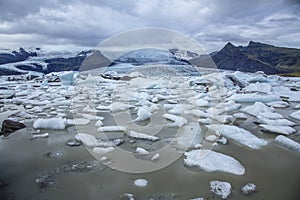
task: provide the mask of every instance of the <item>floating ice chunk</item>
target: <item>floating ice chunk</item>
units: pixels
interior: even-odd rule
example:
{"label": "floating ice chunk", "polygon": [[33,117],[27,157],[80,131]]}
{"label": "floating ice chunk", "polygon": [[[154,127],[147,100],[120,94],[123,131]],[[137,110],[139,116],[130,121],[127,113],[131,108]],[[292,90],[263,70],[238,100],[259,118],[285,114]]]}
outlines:
{"label": "floating ice chunk", "polygon": [[256,185],[253,183],[249,183],[245,184],[245,185],[241,187],[241,192],[245,195],[251,194],[252,193],[256,191]]}
{"label": "floating ice chunk", "polygon": [[151,159],[151,161],[155,161],[159,159],[160,156],[159,153],[156,153]]}
{"label": "floating ice chunk", "polygon": [[200,197],[195,198],[189,199],[192,200],[205,200],[207,199]]}
{"label": "floating ice chunk", "polygon": [[272,88],[270,84],[268,83],[262,83],[256,82],[258,83],[252,83],[245,87],[244,91],[247,92],[256,92],[268,94],[271,92],[271,88]]}
{"label": "floating ice chunk", "polygon": [[257,117],[271,119],[282,119],[284,118],[281,114],[273,112],[260,112],[257,116]]}
{"label": "floating ice chunk", "polygon": [[67,120],[60,117],[59,118],[55,118],[43,119],[40,118],[34,121],[33,126],[34,129],[65,129],[67,122]]}
{"label": "floating ice chunk", "polygon": [[74,81],[74,72],[72,71],[68,71],[66,72],[62,72],[59,74],[59,78],[61,81],[62,85],[67,86],[72,85]]}
{"label": "floating ice chunk", "polygon": [[256,116],[263,112],[273,112],[276,110],[272,107],[269,107],[265,105],[266,104],[259,102],[254,103],[253,105],[245,107],[246,108],[241,109],[241,111],[245,112],[251,115]]}
{"label": "floating ice chunk", "polygon": [[216,141],[219,143],[225,144],[223,145],[227,144],[227,139],[224,137],[221,138]]}
{"label": "floating ice chunk", "polygon": [[193,150],[189,152],[187,152],[184,154],[186,157],[184,160],[184,164],[191,167],[195,166],[205,171],[210,172],[220,171],[237,175],[242,175],[245,173],[245,169],[241,164],[241,163],[234,158],[230,156],[212,151],[208,150]]}
{"label": "floating ice chunk", "polygon": [[159,140],[160,138],[155,136],[149,135],[143,133],[139,133],[134,131],[129,131],[128,136],[132,138],[138,139],[142,139],[146,140],[155,141]]}
{"label": "floating ice chunk", "polygon": [[111,104],[110,108],[111,112],[118,112],[127,110],[133,106],[126,104],[122,102],[115,102]]}
{"label": "floating ice chunk", "polygon": [[207,119],[198,119],[198,123],[199,122],[203,124],[211,124],[212,122],[213,121],[209,118],[205,118]]}
{"label": "floating ice chunk", "polygon": [[263,117],[259,115],[258,117],[257,115],[257,120],[256,120],[258,123],[271,125],[276,126],[294,126],[295,124],[295,123],[290,121],[286,119],[268,119]]}
{"label": "floating ice chunk", "polygon": [[137,118],[133,121],[143,121],[149,119],[151,117],[151,113],[148,108],[144,107],[140,107],[142,108],[139,108],[137,114]]}
{"label": "floating ice chunk", "polygon": [[136,154],[141,155],[147,155],[150,153],[148,151],[140,147],[137,147],[135,151]]}
{"label": "floating ice chunk", "polygon": [[263,102],[265,103],[277,101],[281,101],[281,98],[279,96],[275,95],[261,95],[254,93],[250,93],[252,94],[237,94],[233,95],[228,99],[231,100],[232,100],[236,102],[246,103],[257,102]]}
{"label": "floating ice chunk", "polygon": [[200,124],[195,122],[191,122],[179,128],[177,132],[177,136],[176,141],[178,145],[179,148],[186,149],[202,142],[202,138],[200,134],[201,132],[201,127],[198,125]]}
{"label": "floating ice chunk", "polygon": [[145,179],[136,179],[134,182],[135,186],[140,187],[146,187],[148,183],[149,182]]}
{"label": "floating ice chunk", "polygon": [[101,154],[106,154],[113,151],[115,148],[113,147],[94,147],[93,150],[94,153]]}
{"label": "floating ice chunk", "polygon": [[233,116],[229,115],[212,115],[210,116],[212,120],[213,119],[219,122],[225,124],[223,123],[228,123],[233,121],[234,120]]}
{"label": "floating ice chunk", "polygon": [[257,137],[248,131],[244,129],[235,126],[229,125],[208,125],[207,128],[214,131],[219,131],[222,135],[231,139],[241,144],[253,149],[258,149],[263,146],[267,145],[267,141],[263,139]]}
{"label": "floating ice chunk", "polygon": [[196,99],[198,100],[194,100],[190,101],[190,103],[196,106],[203,107],[208,107],[209,106],[209,102],[207,100],[201,99]]}
{"label": "floating ice chunk", "polygon": [[86,114],[85,113],[81,114],[83,117],[87,119],[92,121],[93,120],[102,120],[105,118],[96,115]]}
{"label": "floating ice chunk", "polygon": [[185,114],[191,114],[197,117],[201,117],[200,118],[202,117],[205,118],[209,117],[209,114],[201,110],[188,110],[183,113]]}
{"label": "floating ice chunk", "polygon": [[300,143],[299,143],[288,138],[284,136],[280,135],[275,138],[275,143],[276,143],[281,146],[289,150],[300,153]]}
{"label": "floating ice chunk", "polygon": [[243,113],[236,113],[232,115],[237,119],[247,119],[248,117]]}
{"label": "floating ice chunk", "polygon": [[98,111],[97,110],[92,108],[88,105],[84,108],[83,107],[83,112],[92,113],[97,113]]}
{"label": "floating ice chunk", "polygon": [[92,147],[99,146],[99,142],[93,135],[89,134],[81,133],[79,133],[75,135],[76,140],[81,142],[85,145],[89,147]]}
{"label": "floating ice chunk", "polygon": [[36,134],[32,135],[30,139],[42,138],[46,138],[49,137],[49,133],[45,133],[41,134]]}
{"label": "floating ice chunk", "polygon": [[168,126],[173,127],[181,127],[185,124],[187,124],[187,120],[185,118],[178,116],[170,114],[164,114],[163,117],[172,121],[174,122],[169,124],[168,125]]}
{"label": "floating ice chunk", "polygon": [[266,131],[274,133],[288,135],[296,132],[296,130],[289,126],[277,126],[266,124],[260,124],[259,126],[263,128]]}
{"label": "floating ice chunk", "polygon": [[219,198],[223,199],[227,199],[231,193],[231,185],[230,183],[216,180],[210,182],[210,188],[211,192],[215,193]]}
{"label": "floating ice chunk", "polygon": [[205,137],[205,140],[210,142],[214,142],[217,141],[217,140],[219,137],[213,134],[211,135],[209,135]]}
{"label": "floating ice chunk", "polygon": [[296,109],[300,109],[300,104],[299,104],[294,107]]}
{"label": "floating ice chunk", "polygon": [[90,120],[85,118],[77,118],[73,119],[67,119],[67,124],[70,125],[86,125],[90,123]]}
{"label": "floating ice chunk", "polygon": [[290,95],[289,101],[296,102],[300,102],[300,91],[294,91],[292,92],[291,93],[291,97]]}
{"label": "floating ice chunk", "polygon": [[180,104],[176,104],[175,107],[168,111],[168,113],[175,114],[179,114],[183,113],[183,109],[184,110]]}
{"label": "floating ice chunk", "polygon": [[300,120],[300,110],[297,111],[292,113],[289,115],[289,116],[295,119]]}
{"label": "floating ice chunk", "polygon": [[124,200],[135,200],[134,197],[134,195],[130,193],[125,193],[119,197],[121,198],[119,199]]}
{"label": "floating ice chunk", "polygon": [[289,106],[289,103],[284,101],[277,101],[273,102],[267,103],[268,106],[271,106],[275,108],[285,108]]}
{"label": "floating ice chunk", "polygon": [[153,113],[160,110],[160,107],[156,104],[152,104],[150,107],[150,112]]}
{"label": "floating ice chunk", "polygon": [[235,102],[231,100],[225,103],[220,103],[217,105],[216,106],[217,109],[222,109],[226,112],[231,112],[239,109],[242,105],[240,104],[235,103]]}
{"label": "floating ice chunk", "polygon": [[98,120],[95,124],[96,127],[101,127],[103,124],[102,120]]}
{"label": "floating ice chunk", "polygon": [[96,130],[98,131],[105,132],[120,132],[118,131],[124,132],[126,131],[126,127],[122,126],[102,126],[104,127],[100,127]]}
{"label": "floating ice chunk", "polygon": [[111,106],[106,106],[100,105],[96,107],[96,109],[101,110],[110,110],[111,108]]}

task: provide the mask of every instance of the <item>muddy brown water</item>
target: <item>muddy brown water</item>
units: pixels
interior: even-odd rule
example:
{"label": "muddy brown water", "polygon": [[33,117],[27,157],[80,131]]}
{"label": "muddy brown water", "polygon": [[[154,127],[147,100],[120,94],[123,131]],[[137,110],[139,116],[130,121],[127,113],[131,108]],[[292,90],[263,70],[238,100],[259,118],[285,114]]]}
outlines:
{"label": "muddy brown water", "polygon": [[[5,139],[0,138],[0,180],[8,185],[0,189],[0,199],[39,199],[43,200],[62,199],[119,199],[123,193],[133,193],[136,199],[148,199],[152,197],[156,199],[188,199],[198,197],[203,197],[207,199],[218,199],[209,190],[209,182],[213,180],[227,181],[231,183],[233,191],[229,199],[282,200],[300,200],[300,155],[284,149],[271,142],[259,150],[252,150],[230,141],[225,145],[220,145],[214,148],[215,151],[224,153],[234,157],[247,169],[244,176],[238,176],[220,172],[210,173],[194,168],[186,168],[183,163],[184,156],[182,156],[172,164],[162,169],[150,173],[134,174],[121,172],[107,167],[99,162],[94,169],[86,172],[65,172],[62,167],[70,163],[85,161],[92,163],[96,160],[83,146],[71,147],[64,145],[67,140],[74,138],[76,130],[73,126],[63,131],[42,130],[50,133],[50,137],[30,140],[30,128],[22,129]],[[57,169],[61,171],[51,178],[55,184],[42,191],[36,181],[39,175]],[[262,137],[269,139],[273,139],[276,135],[263,133],[252,123],[251,118],[239,124],[241,126]],[[242,185],[253,181],[257,186],[257,192],[245,197],[240,191]],[[133,182],[137,178],[144,178],[148,180],[148,185],[143,188],[136,187]],[[47,158],[43,155],[49,152],[57,152],[62,153],[61,157]],[[131,149],[130,145],[127,141],[123,149]]]}

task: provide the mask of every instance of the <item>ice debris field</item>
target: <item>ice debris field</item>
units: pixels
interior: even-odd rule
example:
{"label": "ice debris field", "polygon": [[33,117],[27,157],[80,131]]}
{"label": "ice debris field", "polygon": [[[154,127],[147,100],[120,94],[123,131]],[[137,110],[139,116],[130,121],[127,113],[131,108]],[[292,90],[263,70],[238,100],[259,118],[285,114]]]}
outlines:
{"label": "ice debris field", "polygon": [[[194,170],[209,173],[217,172],[241,176],[247,173],[247,169],[241,161],[234,157],[218,151],[219,148],[231,142],[248,151],[258,151],[271,145],[276,145],[294,153],[300,153],[300,144],[296,137],[290,137],[298,134],[297,129],[300,122],[300,79],[266,75],[261,73],[251,74],[239,72],[222,72],[183,77],[179,76],[149,76],[136,72],[126,75],[126,79],[115,80],[105,79],[101,75],[81,74],[73,72],[62,72],[57,74],[61,82],[51,82],[51,75],[40,75],[31,80],[26,79],[26,76],[17,76],[12,80],[5,77],[1,77],[0,87],[1,105],[0,111],[3,116],[9,112],[8,119],[22,123],[33,128],[30,139],[51,138],[51,130],[65,130],[72,126],[76,129],[76,133],[72,141],[66,141],[66,145],[73,146],[84,145],[93,156],[108,166],[117,169],[122,165],[117,156],[120,150],[128,152],[128,157],[132,162],[145,163],[149,172],[168,160],[168,155],[159,151],[167,145],[171,153],[183,155],[183,165],[189,170]],[[230,183],[216,180],[210,183],[210,190],[217,196],[222,199],[228,198],[233,190]],[[144,179],[138,179],[133,182],[138,187],[146,187],[152,183]],[[256,185],[250,183],[241,189],[245,194],[255,191]],[[239,125],[249,120],[249,129]],[[134,195],[127,193],[128,199],[134,199]],[[134,147],[129,145],[135,143]]]}

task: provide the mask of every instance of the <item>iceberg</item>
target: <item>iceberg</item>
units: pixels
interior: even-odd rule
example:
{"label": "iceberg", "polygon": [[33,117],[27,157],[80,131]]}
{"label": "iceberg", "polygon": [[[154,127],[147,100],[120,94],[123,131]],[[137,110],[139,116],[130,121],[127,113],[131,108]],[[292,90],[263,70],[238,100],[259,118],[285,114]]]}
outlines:
{"label": "iceberg", "polygon": [[257,83],[252,83],[245,87],[244,91],[247,93],[251,93],[256,92],[267,94],[271,93],[271,88],[272,88],[270,84],[268,83],[263,83],[255,82]]}
{"label": "iceberg", "polygon": [[99,154],[106,154],[110,152],[114,151],[115,148],[113,147],[94,147],[93,150],[94,153]]}
{"label": "iceberg", "polygon": [[266,124],[261,124],[258,126],[262,127],[264,131],[266,131],[278,134],[289,135],[296,132],[296,130],[291,127],[287,126],[277,126]]}
{"label": "iceberg", "polygon": [[42,138],[46,138],[49,137],[49,133],[45,133],[41,134],[36,134],[32,135],[30,139]]}
{"label": "iceberg", "polygon": [[136,179],[134,182],[135,186],[140,187],[146,187],[148,183],[149,182],[145,179]]}
{"label": "iceberg", "polygon": [[248,195],[256,191],[256,185],[253,183],[249,183],[245,184],[245,185],[241,187],[241,191],[244,195]]}
{"label": "iceberg", "polygon": [[300,120],[300,110],[299,110],[295,112],[294,112],[289,115],[290,117],[296,119],[296,120]]}
{"label": "iceberg", "polygon": [[216,180],[210,182],[210,188],[211,192],[215,193],[219,198],[223,199],[227,199],[231,193],[232,188],[230,183],[222,181]]}
{"label": "iceberg", "polygon": [[273,112],[276,110],[272,107],[269,107],[267,106],[263,103],[259,102],[255,102],[253,105],[245,107],[246,108],[241,109],[242,112],[245,112],[251,115],[256,116],[263,112],[269,112],[267,113]]}
{"label": "iceberg", "polygon": [[74,119],[67,119],[67,124],[70,125],[78,125],[78,126],[82,125],[86,125],[90,123],[90,120],[85,118],[76,118]]}
{"label": "iceberg", "polygon": [[220,134],[237,142],[243,145],[253,149],[258,149],[263,146],[267,145],[268,142],[265,140],[257,137],[248,131],[244,129],[235,126],[229,125],[207,125],[206,127],[211,130],[214,131],[219,131]]}
{"label": "iceberg", "polygon": [[60,118],[52,118],[44,119],[40,118],[34,121],[33,126],[34,129],[52,129],[56,130],[65,129],[67,122],[67,120],[63,118],[59,117]]}
{"label": "iceberg", "polygon": [[135,151],[136,154],[141,155],[147,155],[150,153],[148,151],[140,147],[137,147]]}
{"label": "iceberg", "polygon": [[67,72],[63,72],[59,74],[59,79],[61,80],[61,84],[64,86],[69,86],[73,84],[74,82],[74,74],[76,74],[72,71],[65,71]]}
{"label": "iceberg", "polygon": [[144,107],[140,107],[142,108],[139,108],[137,114],[137,118],[134,120],[135,122],[142,121],[149,119],[151,116],[151,112],[149,111],[150,110]]}
{"label": "iceberg", "polygon": [[102,126],[104,127],[100,127],[96,130],[102,132],[120,132],[118,131],[124,132],[126,131],[126,127],[122,126]]}
{"label": "iceberg", "polygon": [[299,143],[288,138],[284,136],[280,135],[276,137],[274,141],[275,141],[275,143],[287,149],[295,152],[300,153],[300,143]]}
{"label": "iceberg", "polygon": [[155,136],[149,135],[143,133],[139,133],[134,131],[129,131],[128,136],[135,139],[142,139],[146,140],[155,141],[159,140],[160,138]]}
{"label": "iceberg", "polygon": [[281,98],[279,96],[275,95],[262,95],[254,93],[249,93],[251,94],[235,94],[230,97],[229,96],[229,100],[234,100],[232,101],[243,103],[260,102],[267,103],[277,101],[281,101]]}
{"label": "iceberg", "polygon": [[169,120],[173,121],[173,123],[169,123],[168,126],[173,127],[182,127],[185,123],[186,125],[188,121],[185,118],[178,116],[170,114],[164,114],[163,117]]}
{"label": "iceberg", "polygon": [[230,156],[212,151],[208,150],[193,150],[185,153],[186,158],[184,159],[184,163],[185,165],[190,167],[195,166],[203,170],[208,172],[212,172],[219,171],[229,173],[236,175],[242,175],[245,173],[245,169],[241,164],[241,163],[234,158]]}
{"label": "iceberg", "polygon": [[89,147],[92,147],[99,146],[99,142],[93,135],[89,134],[81,133],[79,133],[75,135],[76,140],[81,142],[85,145]]}

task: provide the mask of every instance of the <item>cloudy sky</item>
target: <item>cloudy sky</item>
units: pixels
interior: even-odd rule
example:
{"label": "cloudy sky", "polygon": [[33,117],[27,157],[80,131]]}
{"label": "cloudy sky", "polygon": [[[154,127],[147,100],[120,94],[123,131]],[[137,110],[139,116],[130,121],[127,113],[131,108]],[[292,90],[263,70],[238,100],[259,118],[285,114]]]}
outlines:
{"label": "cloudy sky", "polygon": [[296,0],[104,0],[0,0],[0,47],[10,48],[27,47],[47,47],[59,49],[64,48],[85,48],[94,47],[104,40],[116,34],[138,28],[149,27],[159,27],[172,29],[180,32],[198,41],[202,47],[209,52],[219,50],[229,41],[236,45],[245,45],[251,40],[274,44],[274,45],[300,48],[300,1]]}

